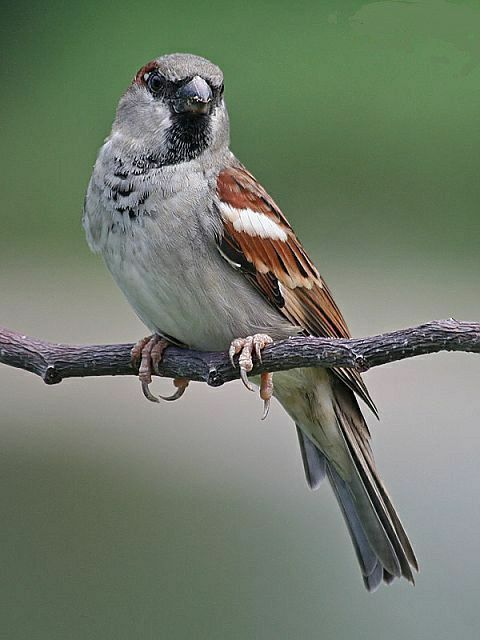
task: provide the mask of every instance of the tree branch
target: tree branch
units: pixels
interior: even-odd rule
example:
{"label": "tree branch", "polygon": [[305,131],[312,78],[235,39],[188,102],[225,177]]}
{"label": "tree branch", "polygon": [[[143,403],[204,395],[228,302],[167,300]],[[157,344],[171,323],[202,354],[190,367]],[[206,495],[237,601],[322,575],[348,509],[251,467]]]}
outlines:
{"label": "tree branch", "polygon": [[[346,367],[364,371],[373,367],[411,357],[445,351],[457,351],[480,353],[480,323],[463,322],[451,319],[431,322],[415,327],[366,338],[344,339],[330,339],[311,337],[295,337],[267,346],[262,354],[262,362],[255,365],[252,375],[267,371],[273,372],[301,367]],[[68,345],[51,343],[0,328],[0,362],[37,374],[48,384],[57,384],[64,378],[94,376],[136,375],[137,371],[131,366],[130,353],[133,344],[94,345]],[[165,377],[174,378],[181,377],[204,382],[212,386],[219,386],[240,376],[237,368],[232,367],[227,354],[220,352],[201,352],[183,349],[172,346],[167,349],[160,367],[160,374]]]}

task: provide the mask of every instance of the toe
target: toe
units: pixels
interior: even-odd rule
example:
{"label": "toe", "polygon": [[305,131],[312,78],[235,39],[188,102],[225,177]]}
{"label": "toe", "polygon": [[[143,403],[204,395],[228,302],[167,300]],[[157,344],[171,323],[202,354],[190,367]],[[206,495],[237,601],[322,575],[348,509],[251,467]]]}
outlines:
{"label": "toe", "polygon": [[234,365],[234,356],[238,354],[240,352],[244,345],[244,340],[239,338],[234,340],[233,340],[230,345],[229,352],[229,358],[232,365],[233,367]]}
{"label": "toe", "polygon": [[253,368],[252,354],[253,350],[253,337],[250,336],[245,339],[239,358],[239,364],[240,368],[248,372],[252,370]]}
{"label": "toe", "polygon": [[262,421],[267,417],[269,410],[273,393],[273,373],[266,372],[261,374],[260,385],[260,396],[264,403],[264,412],[262,417]]}
{"label": "toe", "polygon": [[[253,369],[252,355],[254,353],[260,363],[262,361],[261,354],[262,349],[268,344],[273,342],[272,338],[265,334],[254,334],[254,335],[236,339],[232,341],[229,350],[229,357],[234,367],[234,356],[240,352],[238,363],[240,371],[240,378],[247,389],[254,391],[254,389],[248,380],[247,374]],[[267,389],[272,387],[271,378],[265,378],[271,382],[265,382],[265,388],[264,395],[268,396]],[[264,401],[269,403],[271,395],[271,390],[269,396],[264,398],[261,390],[261,396]],[[268,412],[268,406],[265,407],[265,417]]]}
{"label": "toe", "polygon": [[143,350],[148,343],[149,343],[153,336],[147,336],[137,342],[134,346],[131,351],[131,360],[132,366],[136,369],[141,358]]}
{"label": "toe", "polygon": [[[158,403],[159,399],[151,393],[149,386],[152,381],[152,373],[159,373],[159,366],[165,350],[170,343],[156,333],[138,342],[132,350],[132,364],[137,363],[140,358],[140,365],[138,369],[138,375],[144,396],[150,401]],[[175,398],[168,399],[175,399],[184,393],[184,389],[176,391]]]}
{"label": "toe", "polygon": [[159,365],[162,360],[164,352],[169,345],[168,341],[162,338],[158,338],[152,346],[150,356],[152,365],[155,373],[159,374]]}
{"label": "toe", "polygon": [[255,353],[260,363],[262,362],[262,357],[261,353],[264,348],[269,344],[273,342],[272,338],[266,334],[257,334],[253,336],[253,342],[255,350]]}

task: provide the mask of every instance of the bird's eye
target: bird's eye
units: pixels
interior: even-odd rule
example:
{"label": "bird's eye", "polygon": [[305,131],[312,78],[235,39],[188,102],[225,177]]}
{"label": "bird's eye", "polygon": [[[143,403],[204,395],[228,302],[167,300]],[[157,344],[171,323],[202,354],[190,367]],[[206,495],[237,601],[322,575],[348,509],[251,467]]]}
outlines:
{"label": "bird's eye", "polygon": [[156,72],[151,72],[146,80],[146,84],[149,91],[153,94],[158,94],[162,88],[164,84],[163,78]]}

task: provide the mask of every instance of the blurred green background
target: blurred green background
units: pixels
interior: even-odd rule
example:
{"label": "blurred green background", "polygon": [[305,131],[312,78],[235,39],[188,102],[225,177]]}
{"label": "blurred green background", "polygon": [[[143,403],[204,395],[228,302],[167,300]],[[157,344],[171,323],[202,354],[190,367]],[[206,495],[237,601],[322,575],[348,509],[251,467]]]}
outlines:
{"label": "blurred green background", "polygon": [[[232,126],[232,148],[277,199],[324,274],[356,335],[370,334],[441,317],[480,319],[479,279],[480,11],[479,1],[361,2],[353,1],[232,3],[90,2],[1,2],[1,143],[0,324],[51,340],[78,342],[133,341],[146,333],[97,258],[89,254],[80,224],[83,196],[98,147],[108,132],[118,98],[140,65],[164,52],[188,51],[209,57],[223,68]],[[444,354],[395,364],[371,371],[366,378],[381,411],[381,423],[370,420],[378,464],[416,548],[422,569],[415,588],[399,582],[372,595],[365,594],[343,521],[327,487],[312,495],[305,487],[293,426],[277,404],[264,424],[260,423],[261,403],[235,383],[217,391],[194,385],[180,402],[155,406],[145,402],[134,379],[71,380],[49,389],[31,375],[5,367],[0,368],[1,631],[8,639],[253,638],[332,639],[477,638],[480,630],[478,603],[479,361],[467,354]],[[170,390],[169,381],[157,381],[156,388]]]}

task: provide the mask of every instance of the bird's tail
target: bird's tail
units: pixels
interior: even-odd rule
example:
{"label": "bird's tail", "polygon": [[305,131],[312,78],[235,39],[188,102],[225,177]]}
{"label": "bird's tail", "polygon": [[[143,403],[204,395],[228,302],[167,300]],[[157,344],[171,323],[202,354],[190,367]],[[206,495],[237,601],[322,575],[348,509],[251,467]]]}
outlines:
{"label": "bird's tail", "polygon": [[403,577],[414,583],[412,568],[418,571],[418,565],[410,542],[382,482],[377,473],[368,440],[368,430],[354,394],[343,382],[332,378],[332,396],[334,416],[350,462],[347,472],[333,463],[301,426],[297,428],[300,445],[307,481],[311,489],[316,489],[326,475],[337,499],[349,531],[362,572],[365,585],[370,592],[374,590],[384,581],[389,584],[395,577]]}

